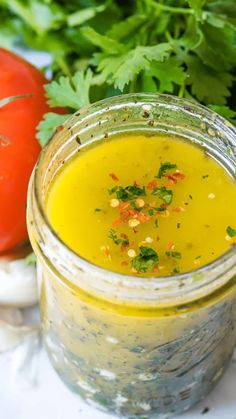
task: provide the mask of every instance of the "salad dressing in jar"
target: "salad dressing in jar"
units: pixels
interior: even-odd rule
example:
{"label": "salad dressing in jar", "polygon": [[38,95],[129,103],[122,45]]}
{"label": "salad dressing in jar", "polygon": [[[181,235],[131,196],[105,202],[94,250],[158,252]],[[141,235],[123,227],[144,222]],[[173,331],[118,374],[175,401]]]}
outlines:
{"label": "salad dressing in jar", "polygon": [[67,385],[94,406],[127,417],[155,417],[184,411],[200,400],[211,390],[225,370],[232,354],[236,339],[235,325],[236,317],[235,240],[236,236],[235,131],[225,120],[203,107],[185,100],[164,95],[132,94],[103,100],[77,113],[57,132],[42,153],[30,183],[28,204],[28,226],[32,244],[38,259],[38,277],[40,286],[42,322],[45,344],[54,367]]}

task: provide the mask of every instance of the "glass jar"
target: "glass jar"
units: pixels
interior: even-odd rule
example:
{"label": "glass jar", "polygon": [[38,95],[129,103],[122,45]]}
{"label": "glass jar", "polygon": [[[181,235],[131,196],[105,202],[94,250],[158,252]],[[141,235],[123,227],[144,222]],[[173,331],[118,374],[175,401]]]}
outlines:
{"label": "glass jar", "polygon": [[57,130],[50,142],[42,152],[30,182],[28,198],[28,227],[32,245],[38,258],[38,274],[42,323],[45,344],[53,366],[66,384],[89,403],[97,407],[123,416],[148,418],[178,413],[187,409],[207,395],[224,372],[230,360],[236,340],[236,253],[234,247],[212,263],[192,272],[169,277],[143,278],[128,276],[107,271],[85,260],[62,242],[48,221],[45,209],[45,202],[51,182],[64,163],[72,157],[79,149],[92,143],[96,146],[118,134],[141,133],[148,136],[160,133],[184,137],[188,141],[201,144],[207,153],[220,162],[231,176],[235,177],[236,159],[236,131],[228,122],[208,109],[193,102],[167,95],[147,94],[130,94],[103,100],[78,112]]}

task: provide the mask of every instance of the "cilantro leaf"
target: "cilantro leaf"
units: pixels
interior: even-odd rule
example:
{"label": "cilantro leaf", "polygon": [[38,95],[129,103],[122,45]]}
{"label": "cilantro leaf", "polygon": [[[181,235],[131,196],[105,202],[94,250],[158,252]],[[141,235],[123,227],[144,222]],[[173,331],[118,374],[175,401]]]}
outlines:
{"label": "cilantro leaf", "polygon": [[106,9],[106,5],[99,5],[101,6],[93,7],[88,7],[84,9],[80,10],[76,10],[76,11],[68,15],[67,20],[68,26],[71,27],[78,26],[85,22],[86,22],[94,18],[97,14],[102,12]]}
{"label": "cilantro leaf", "polygon": [[57,127],[65,122],[65,120],[69,118],[72,114],[63,114],[63,115],[51,112],[44,114],[44,119],[38,124],[37,129],[38,131],[36,135],[36,138],[38,138],[42,147],[44,147],[47,143],[50,138]]}
{"label": "cilantro leaf", "polygon": [[57,106],[68,107],[74,109],[78,109],[90,103],[89,95],[89,91],[91,86],[92,78],[92,72],[89,68],[86,73],[78,70],[70,80],[68,77],[60,77],[58,81],[53,81],[45,86],[46,93],[49,99],[48,104],[52,106]]}
{"label": "cilantro leaf", "polygon": [[230,226],[228,226],[226,230],[226,231],[229,236],[230,238],[231,236],[231,238],[236,236],[236,229],[235,229]]}
{"label": "cilantro leaf", "polygon": [[139,254],[131,261],[131,267],[140,273],[152,272],[153,270],[157,265],[159,261],[159,258],[157,252],[153,249],[148,247],[142,246],[141,245]]}
{"label": "cilantro leaf", "polygon": [[174,89],[174,84],[182,85],[187,76],[184,70],[181,66],[179,61],[174,57],[170,57],[169,59],[163,62],[152,62],[150,66],[150,71],[147,73],[159,81],[159,92],[168,92],[173,93]]}
{"label": "cilantro leaf", "polygon": [[161,178],[165,175],[166,171],[172,170],[173,169],[177,169],[177,165],[175,164],[173,164],[169,162],[164,162],[163,164],[162,162],[159,170],[156,176],[154,177]]}
{"label": "cilantro leaf", "polygon": [[161,199],[167,204],[169,205],[172,201],[173,197],[173,191],[168,189],[167,188],[163,186],[164,187],[159,187],[155,188],[152,192],[153,195],[157,196]]}
{"label": "cilantro leaf", "polygon": [[200,59],[195,56],[189,56],[187,62],[189,77],[188,82],[191,86],[191,90],[192,94],[196,96],[198,100],[207,103],[222,105],[226,104],[226,98],[231,95],[229,89],[232,85],[233,77],[229,73],[225,72],[216,71],[202,63]]}
{"label": "cilantro leaf", "polygon": [[94,30],[93,28],[89,27],[82,29],[82,34],[94,45],[100,47],[103,51],[107,52],[112,55],[118,54],[123,52],[126,50],[125,46],[121,44],[117,41],[105,35],[102,35]]}
{"label": "cilantro leaf", "polygon": [[96,54],[93,63],[98,62],[98,70],[103,73],[105,78],[109,83],[113,83],[115,87],[123,91],[124,87],[137,75],[143,70],[149,70],[151,61],[164,61],[169,55],[171,48],[168,43],[160,43],[159,45],[146,47],[144,46],[139,46],[121,55],[117,56],[109,56],[102,54]]}

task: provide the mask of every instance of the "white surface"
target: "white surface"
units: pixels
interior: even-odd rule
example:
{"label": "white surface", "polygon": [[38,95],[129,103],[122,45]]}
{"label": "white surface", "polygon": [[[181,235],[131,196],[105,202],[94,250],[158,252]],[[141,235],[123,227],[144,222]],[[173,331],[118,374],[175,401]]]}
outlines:
{"label": "white surface", "polygon": [[[33,366],[38,369],[37,379],[33,386],[29,378],[19,379],[19,373],[15,375],[15,365],[13,368],[13,355],[0,355],[0,419],[106,419],[114,417],[100,412],[86,405],[75,395],[68,390],[60,380],[49,363],[48,359],[44,350],[41,350],[36,359],[37,366]],[[223,378],[213,392],[201,403],[189,412],[174,418],[183,419],[236,419],[236,355],[228,370]],[[209,407],[209,412],[203,415],[202,412],[205,407]],[[17,353],[14,353],[14,361],[17,357]]]}

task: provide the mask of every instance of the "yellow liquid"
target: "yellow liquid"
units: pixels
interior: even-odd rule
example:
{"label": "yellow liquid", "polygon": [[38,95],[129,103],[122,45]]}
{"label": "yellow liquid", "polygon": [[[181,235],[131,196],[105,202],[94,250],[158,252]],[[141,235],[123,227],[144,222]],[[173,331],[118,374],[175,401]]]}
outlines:
{"label": "yellow liquid", "polygon": [[[236,227],[236,185],[224,169],[212,158],[206,155],[203,149],[183,140],[167,136],[149,137],[138,135],[119,137],[99,145],[82,150],[70,161],[66,164],[56,177],[49,192],[47,204],[48,217],[54,229],[64,242],[82,257],[99,266],[120,273],[138,275],[169,275],[175,272],[186,272],[191,271],[214,260],[228,250],[235,240],[226,233],[227,226]],[[134,228],[130,226],[129,220],[136,217],[132,215],[117,225],[115,220],[119,219],[121,199],[117,208],[117,193],[109,193],[112,187],[134,185],[134,182],[145,189],[146,195],[140,197],[144,204],[140,211],[149,217],[148,221],[141,222]],[[153,249],[159,257],[158,263],[149,272],[139,272],[132,267],[132,260],[139,255],[141,246]],[[158,208],[166,202],[154,195],[148,185],[154,180],[157,188],[164,187],[173,192],[172,202],[162,211],[149,212],[153,207]],[[165,175],[172,175],[178,170],[185,176],[174,183],[167,177],[155,178],[163,162],[175,164],[178,168],[166,171]],[[129,245],[116,244],[109,236],[111,228],[119,240],[123,237],[128,237]]]}

